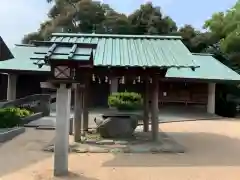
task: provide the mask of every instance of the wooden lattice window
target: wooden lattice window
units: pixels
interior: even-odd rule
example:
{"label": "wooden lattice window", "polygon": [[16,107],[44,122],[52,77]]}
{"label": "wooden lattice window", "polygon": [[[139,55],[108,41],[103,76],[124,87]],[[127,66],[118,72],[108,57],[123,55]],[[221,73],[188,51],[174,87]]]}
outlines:
{"label": "wooden lattice window", "polygon": [[71,68],[67,66],[56,66],[54,69],[54,77],[58,79],[72,79],[72,77]]}

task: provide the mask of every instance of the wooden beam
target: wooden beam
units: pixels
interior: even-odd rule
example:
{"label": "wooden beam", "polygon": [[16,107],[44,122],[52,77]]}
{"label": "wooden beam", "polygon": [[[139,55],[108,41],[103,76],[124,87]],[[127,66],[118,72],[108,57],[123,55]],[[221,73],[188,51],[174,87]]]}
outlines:
{"label": "wooden beam", "polygon": [[152,81],[152,89],[151,106],[151,119],[152,135],[153,141],[158,141],[158,134],[159,130],[158,123],[158,101],[159,85],[158,76],[154,75],[156,76],[153,76]]}
{"label": "wooden beam", "polygon": [[81,141],[81,129],[83,109],[83,93],[81,88],[79,84],[77,86],[76,84],[75,93],[75,99],[74,116],[74,141],[76,142]]}
{"label": "wooden beam", "polygon": [[144,132],[148,132],[149,130],[149,81],[147,78],[145,81],[145,85],[144,100],[144,113],[143,113],[144,115],[143,118],[144,116],[143,120],[144,128]]}
{"label": "wooden beam", "polygon": [[90,75],[88,74],[84,77],[86,77],[85,82],[85,88],[83,94],[83,131],[86,131],[84,132],[88,131],[89,119],[89,101],[88,103],[89,99],[89,97],[90,93],[89,95],[90,88],[89,90],[90,85],[89,87],[90,79]]}

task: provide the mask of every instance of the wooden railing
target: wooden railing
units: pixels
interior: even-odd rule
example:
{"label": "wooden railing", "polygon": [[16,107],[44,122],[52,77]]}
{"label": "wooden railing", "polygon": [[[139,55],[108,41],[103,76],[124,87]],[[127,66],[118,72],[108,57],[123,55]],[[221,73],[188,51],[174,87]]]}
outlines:
{"label": "wooden railing", "polygon": [[160,104],[169,103],[182,103],[186,105],[191,104],[196,104],[203,105],[207,104],[207,94],[203,93],[192,93],[185,91],[181,91],[183,92],[173,93],[169,92],[166,96],[162,95],[165,93],[161,92],[160,91],[159,102]]}

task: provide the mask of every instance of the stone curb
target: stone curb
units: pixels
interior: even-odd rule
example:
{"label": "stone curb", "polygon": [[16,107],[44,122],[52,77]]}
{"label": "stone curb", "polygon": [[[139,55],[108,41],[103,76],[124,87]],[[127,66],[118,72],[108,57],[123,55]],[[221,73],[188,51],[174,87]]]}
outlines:
{"label": "stone curb", "polygon": [[13,128],[5,132],[0,133],[0,142],[2,143],[8,141],[21,134],[25,132],[25,128],[23,127],[15,127],[17,128]]}
{"label": "stone curb", "polygon": [[29,123],[36,120],[41,119],[39,118],[43,117],[43,113],[41,112],[33,114],[32,115],[24,118],[22,118],[22,121],[25,127],[28,127],[28,123]]}

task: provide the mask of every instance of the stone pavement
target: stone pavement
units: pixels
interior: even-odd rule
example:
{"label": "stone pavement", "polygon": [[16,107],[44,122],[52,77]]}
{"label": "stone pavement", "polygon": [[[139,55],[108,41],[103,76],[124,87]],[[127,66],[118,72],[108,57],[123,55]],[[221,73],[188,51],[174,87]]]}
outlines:
{"label": "stone pavement", "polygon": [[[152,142],[151,139],[151,132],[146,133],[142,131],[142,126],[136,130],[136,131],[133,138],[127,139],[102,139],[102,138],[98,136],[94,137],[95,135],[94,134],[88,135],[83,139],[81,143],[74,143],[73,141],[73,137],[70,136],[70,152],[81,153],[184,153],[185,149],[182,145],[178,144],[175,140],[161,131],[159,133],[159,141],[157,142]],[[45,151],[53,152],[54,150],[54,145],[53,143],[42,149]]]}

